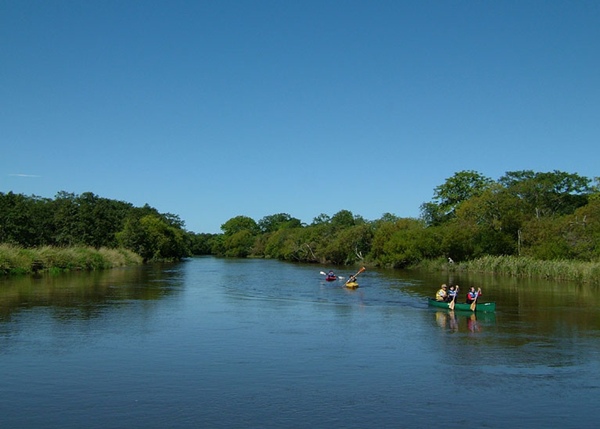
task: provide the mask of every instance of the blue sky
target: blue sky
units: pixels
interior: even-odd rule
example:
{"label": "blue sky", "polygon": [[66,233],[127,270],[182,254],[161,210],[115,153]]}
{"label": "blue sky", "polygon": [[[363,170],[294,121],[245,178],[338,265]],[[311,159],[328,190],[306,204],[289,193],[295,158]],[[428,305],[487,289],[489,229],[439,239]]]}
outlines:
{"label": "blue sky", "polygon": [[321,213],[331,215],[345,209],[372,221],[389,212],[401,217],[418,217],[420,204],[431,200],[434,188],[460,170],[474,170],[495,180],[509,170],[564,171],[592,178],[600,175],[600,1],[401,1],[312,0],[132,1],[0,0],[0,190],[52,198],[60,191],[94,194],[179,215],[190,231],[219,233],[221,224],[238,214],[258,219],[282,212],[309,223]]}

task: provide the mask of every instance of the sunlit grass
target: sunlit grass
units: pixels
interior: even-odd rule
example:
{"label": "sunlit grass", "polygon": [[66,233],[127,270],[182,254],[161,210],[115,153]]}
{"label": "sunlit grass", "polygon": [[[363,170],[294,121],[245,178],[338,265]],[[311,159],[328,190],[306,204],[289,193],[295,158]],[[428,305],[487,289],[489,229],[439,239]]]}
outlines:
{"label": "sunlit grass", "polygon": [[451,264],[446,259],[439,259],[423,261],[417,267],[430,271],[461,271],[496,274],[524,278],[542,278],[561,281],[565,280],[593,284],[600,284],[600,263],[579,261],[564,260],[546,261],[527,257],[505,256],[487,256],[474,260]]}
{"label": "sunlit grass", "polygon": [[36,248],[23,248],[7,244],[0,244],[0,273],[9,274],[28,274],[40,271],[57,272],[77,270],[99,270],[130,265],[142,264],[142,257],[126,249],[113,249],[103,248],[97,249],[89,247],[75,247],[63,248],[47,246]]}

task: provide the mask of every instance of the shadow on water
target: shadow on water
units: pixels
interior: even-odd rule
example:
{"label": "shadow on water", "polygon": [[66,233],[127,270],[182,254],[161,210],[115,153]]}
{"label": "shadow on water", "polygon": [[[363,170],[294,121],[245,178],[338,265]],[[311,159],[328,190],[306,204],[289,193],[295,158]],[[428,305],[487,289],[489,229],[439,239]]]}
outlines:
{"label": "shadow on water", "polygon": [[177,264],[155,264],[139,267],[130,267],[91,272],[73,272],[54,275],[46,273],[41,275],[4,277],[0,279],[0,321],[6,321],[19,312],[39,307],[52,308],[54,318],[65,320],[75,318],[89,319],[101,315],[103,308],[140,300],[157,300],[178,292],[183,284],[183,280]]}

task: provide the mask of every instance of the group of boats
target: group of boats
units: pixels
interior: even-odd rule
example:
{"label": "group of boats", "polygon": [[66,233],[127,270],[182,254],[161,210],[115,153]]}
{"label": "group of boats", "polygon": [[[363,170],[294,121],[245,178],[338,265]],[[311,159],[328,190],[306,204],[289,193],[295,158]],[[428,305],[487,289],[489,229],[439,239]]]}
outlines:
{"label": "group of boats", "polygon": [[[363,266],[357,273],[353,275],[344,283],[344,287],[351,289],[355,289],[359,287],[356,277],[367,269]],[[326,281],[330,282],[338,280],[343,280],[345,277],[337,276],[331,270],[328,274],[322,271],[319,273],[326,276],[325,279]]]}
{"label": "group of boats", "polygon": [[[496,302],[491,302],[460,303],[453,301],[449,302],[445,301],[437,301],[436,299],[428,298],[428,305],[433,307],[447,309],[453,311],[482,312],[496,312]],[[363,266],[356,274],[352,276],[344,283],[344,287],[352,289],[355,289],[359,287],[356,277],[367,269]],[[331,271],[328,273],[321,271],[320,275],[325,275],[325,279],[327,282],[331,282],[344,279],[344,277],[338,276]]]}

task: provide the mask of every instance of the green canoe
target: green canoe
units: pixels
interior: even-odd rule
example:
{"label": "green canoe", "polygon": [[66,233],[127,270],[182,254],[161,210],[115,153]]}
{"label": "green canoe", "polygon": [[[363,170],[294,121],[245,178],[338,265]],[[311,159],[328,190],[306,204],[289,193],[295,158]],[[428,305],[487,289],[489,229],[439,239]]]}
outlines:
{"label": "green canoe", "polygon": [[[483,302],[481,303],[477,302],[475,310],[477,312],[495,312],[496,308],[495,302]],[[434,299],[429,298],[428,301],[429,306],[441,308],[449,309],[449,303],[442,301],[437,301]],[[472,311],[470,308],[470,304],[456,302],[454,310],[459,311]]]}

